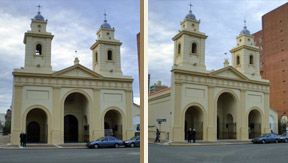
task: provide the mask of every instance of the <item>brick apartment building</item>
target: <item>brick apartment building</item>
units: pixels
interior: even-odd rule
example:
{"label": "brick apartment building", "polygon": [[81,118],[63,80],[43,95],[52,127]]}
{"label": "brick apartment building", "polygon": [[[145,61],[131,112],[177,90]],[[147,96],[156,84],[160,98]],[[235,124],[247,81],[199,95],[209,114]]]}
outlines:
{"label": "brick apartment building", "polygon": [[260,47],[260,70],[262,78],[270,80],[271,84],[270,91],[270,106],[278,112],[278,118],[284,115],[288,116],[288,3],[285,4],[269,12],[262,16],[262,29],[253,35],[255,36],[256,45]]}

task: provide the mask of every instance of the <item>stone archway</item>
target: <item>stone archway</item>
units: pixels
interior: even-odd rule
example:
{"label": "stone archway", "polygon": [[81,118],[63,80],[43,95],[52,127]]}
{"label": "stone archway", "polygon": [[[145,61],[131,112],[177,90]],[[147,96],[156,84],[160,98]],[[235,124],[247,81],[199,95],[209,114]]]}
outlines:
{"label": "stone archway", "polygon": [[197,130],[196,131],[196,139],[199,140],[203,140],[203,118],[204,120],[203,112],[199,107],[195,106],[192,106],[188,108],[185,113],[185,117],[184,132],[184,139],[187,140],[188,138],[188,132],[189,128]]}
{"label": "stone archway", "polygon": [[261,123],[262,119],[261,118],[261,114],[258,110],[254,109],[252,110],[251,110],[248,116],[248,123],[249,139],[251,139],[257,137],[261,135]]}
{"label": "stone archway", "polygon": [[70,93],[66,98],[64,102],[64,141],[65,143],[72,142],[87,142],[89,139],[89,121],[87,117],[89,117],[89,103],[86,97],[86,96],[81,93]]}
{"label": "stone archway", "polygon": [[227,92],[223,92],[219,97],[217,101],[217,139],[236,139],[236,135],[237,135],[236,131],[237,113],[237,102],[233,94]]}
{"label": "stone archway", "polygon": [[123,132],[123,119],[120,112],[112,109],[112,110],[107,111],[104,117],[104,122],[105,136],[113,136],[119,139],[122,139],[123,137],[122,130]]}
{"label": "stone archway", "polygon": [[27,143],[47,143],[48,141],[48,119],[46,113],[42,109],[36,108],[29,111],[26,118],[26,127],[27,139]]}

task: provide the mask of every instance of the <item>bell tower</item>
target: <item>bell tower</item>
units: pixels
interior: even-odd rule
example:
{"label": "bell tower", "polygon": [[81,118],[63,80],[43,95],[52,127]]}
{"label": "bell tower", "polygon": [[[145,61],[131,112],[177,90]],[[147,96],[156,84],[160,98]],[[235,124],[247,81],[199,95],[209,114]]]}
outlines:
{"label": "bell tower", "polygon": [[24,36],[25,52],[25,62],[24,71],[35,72],[47,73],[51,73],[52,72],[51,59],[51,43],[54,36],[50,33],[46,31],[46,28],[48,20],[44,20],[44,18],[41,14],[40,9],[42,6],[38,5],[38,11],[37,15],[33,18],[31,20],[30,30],[27,31]]}
{"label": "bell tower", "polygon": [[249,33],[251,32],[247,29],[246,22],[244,19],[244,27],[240,34],[236,39],[237,39],[237,46],[233,48],[230,52],[232,55],[232,66],[247,76],[253,79],[261,79],[260,73],[259,62],[259,53],[260,49],[256,45],[254,41],[254,36]]}
{"label": "bell tower", "polygon": [[174,65],[172,69],[180,69],[204,72],[206,72],[205,57],[205,41],[208,36],[204,35],[206,34],[201,32],[199,27],[200,23],[200,20],[196,20],[196,16],[193,14],[191,9],[192,5],[190,3],[190,8],[189,12],[181,23],[181,29],[177,35],[173,37],[174,45]]}
{"label": "bell tower", "polygon": [[96,42],[89,48],[92,50],[93,61],[92,59],[93,70],[98,73],[104,76],[122,76],[121,65],[120,47],[122,44],[120,41],[115,39],[114,35],[115,29],[111,27],[106,18],[106,13],[104,13],[104,21],[97,33],[97,38]]}

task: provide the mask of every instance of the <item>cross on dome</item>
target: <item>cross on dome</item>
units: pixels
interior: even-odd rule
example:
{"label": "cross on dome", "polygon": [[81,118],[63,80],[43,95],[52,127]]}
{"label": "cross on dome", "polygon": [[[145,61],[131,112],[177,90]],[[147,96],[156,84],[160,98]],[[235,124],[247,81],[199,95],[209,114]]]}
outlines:
{"label": "cross on dome", "polygon": [[109,23],[107,23],[106,15],[107,16],[105,9],[104,11],[104,15],[103,13],[104,17],[104,22],[101,26],[101,28],[104,28],[111,29],[111,27]]}
{"label": "cross on dome", "polygon": [[196,20],[196,16],[193,14],[192,13],[192,6],[193,6],[190,1],[190,4],[188,4],[190,7],[189,13],[184,17],[186,18]]}
{"label": "cross on dome", "polygon": [[43,6],[40,6],[40,4],[36,7],[38,7],[38,12],[40,12],[40,8]]}
{"label": "cross on dome", "polygon": [[104,11],[104,15],[103,13],[104,17],[104,21],[108,22],[107,21],[106,17],[107,15],[105,9]]}
{"label": "cross on dome", "polygon": [[192,12],[192,6],[193,6],[190,1],[189,7],[190,5],[190,10],[188,10]]}

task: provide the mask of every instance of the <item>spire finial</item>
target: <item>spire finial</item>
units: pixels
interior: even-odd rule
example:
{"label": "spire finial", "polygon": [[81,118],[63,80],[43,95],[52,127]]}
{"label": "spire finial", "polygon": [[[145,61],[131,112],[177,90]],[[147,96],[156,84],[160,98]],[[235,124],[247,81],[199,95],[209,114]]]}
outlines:
{"label": "spire finial", "polygon": [[193,6],[190,1],[189,7],[190,5],[190,9],[189,12],[192,13],[192,6]]}
{"label": "spire finial", "polygon": [[244,16],[244,28],[246,29],[247,28],[246,23],[246,18]]}
{"label": "spire finial", "polygon": [[40,4],[36,7],[38,7],[38,13],[40,13],[40,8],[43,6],[40,6]]}
{"label": "spire finial", "polygon": [[104,10],[104,15],[103,13],[104,17],[104,22],[107,22],[106,15],[107,17],[106,10]]}
{"label": "spire finial", "polygon": [[75,50],[75,58],[78,58],[77,54],[77,50]]}

